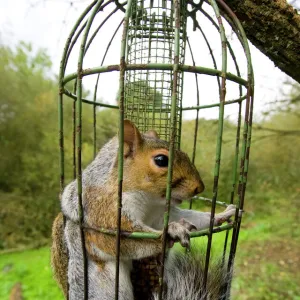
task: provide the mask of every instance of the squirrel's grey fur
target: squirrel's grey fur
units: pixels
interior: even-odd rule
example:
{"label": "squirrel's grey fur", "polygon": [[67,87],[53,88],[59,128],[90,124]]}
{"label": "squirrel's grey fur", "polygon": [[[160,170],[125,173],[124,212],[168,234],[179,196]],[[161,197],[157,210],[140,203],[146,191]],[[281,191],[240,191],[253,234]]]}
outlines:
{"label": "squirrel's grey fur", "polygon": [[[79,226],[79,217],[77,191],[77,181],[75,180],[66,187],[62,195],[61,205],[63,214],[65,215],[67,219],[64,231],[64,236],[67,246],[69,254],[68,273],[68,278],[69,284],[72,288],[69,291],[69,299],[75,300],[81,298],[83,294],[82,286],[84,286],[83,261],[82,248],[78,247],[78,243],[81,239],[81,234]],[[101,187],[105,187],[105,183],[108,178],[117,158],[118,144],[117,138],[114,138],[104,145],[95,158],[82,173],[82,187],[83,189],[91,184]],[[99,273],[97,267],[92,260],[88,260],[89,288],[89,293],[88,298],[92,300],[101,299],[106,300],[113,299],[114,295],[108,295],[106,291],[114,291],[114,278],[112,274],[107,274],[108,272]],[[132,299],[132,292],[129,287],[129,295],[120,296],[120,299]],[[103,285],[107,288],[94,290],[93,287],[99,286]],[[84,216],[86,215],[84,203],[85,202],[83,197],[83,204]],[[120,290],[124,291],[128,290],[125,286]],[[102,290],[105,292],[103,294],[99,294]],[[121,280],[122,285],[124,280]],[[106,158],[111,157],[111,159]]]}
{"label": "squirrel's grey fur", "polygon": [[[177,251],[170,251],[165,264],[165,270],[164,283],[166,287],[163,296],[163,300],[211,300],[228,299],[229,293],[226,288],[232,276],[232,272],[226,270],[226,264],[222,264],[222,260],[218,261],[211,261],[207,279],[207,286],[206,293],[204,293],[203,284],[205,264],[205,253],[199,252],[190,253],[190,252],[185,253]],[[158,295],[154,295],[154,300],[158,300]]]}
{"label": "squirrel's grey fur", "polygon": [[[115,137],[103,146],[95,158],[87,167],[82,173],[82,190],[87,186],[93,185],[105,188],[105,184],[108,178],[112,169],[116,162],[118,149],[118,139]],[[77,223],[79,222],[78,200],[77,195],[77,180],[73,180],[64,190],[62,196],[61,206],[63,214],[69,219]],[[85,201],[83,196],[83,209],[85,209],[84,205]]]}

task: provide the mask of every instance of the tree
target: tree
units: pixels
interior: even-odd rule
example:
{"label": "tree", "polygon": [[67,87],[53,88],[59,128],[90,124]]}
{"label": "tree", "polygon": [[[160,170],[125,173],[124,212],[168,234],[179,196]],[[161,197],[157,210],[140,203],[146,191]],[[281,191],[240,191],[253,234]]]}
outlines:
{"label": "tree", "polygon": [[[284,0],[217,0],[218,4],[225,2],[233,11],[241,22],[248,38],[258,49],[272,60],[277,67],[295,80],[300,83],[300,16],[296,10]],[[296,4],[296,0],[290,3]]]}

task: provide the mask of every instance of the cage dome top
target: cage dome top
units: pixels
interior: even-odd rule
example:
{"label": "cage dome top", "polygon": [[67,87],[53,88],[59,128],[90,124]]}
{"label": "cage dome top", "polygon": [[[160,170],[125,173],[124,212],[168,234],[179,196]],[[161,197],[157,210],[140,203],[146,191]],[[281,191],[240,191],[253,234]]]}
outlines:
{"label": "cage dome top", "polygon": [[[143,132],[154,127],[164,139],[170,140],[169,129],[171,125],[172,102],[177,121],[176,144],[180,142],[180,123],[183,115],[190,117],[197,108],[209,106],[219,106],[222,101],[225,105],[245,100],[253,88],[253,77],[250,53],[245,35],[240,23],[223,0],[202,1],[198,3],[188,0],[175,1],[159,0],[132,0],[122,3],[111,1],[93,1],[81,15],[68,37],[60,67],[60,91],[73,99],[82,98],[82,101],[102,107],[118,108],[117,102],[124,95],[125,117],[134,121]],[[80,80],[80,85],[94,91],[90,98],[83,98],[71,88],[69,82]]]}

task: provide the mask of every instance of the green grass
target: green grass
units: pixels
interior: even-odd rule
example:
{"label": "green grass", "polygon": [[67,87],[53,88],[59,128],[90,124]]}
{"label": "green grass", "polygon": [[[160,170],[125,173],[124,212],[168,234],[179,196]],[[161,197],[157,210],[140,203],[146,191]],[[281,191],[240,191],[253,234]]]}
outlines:
{"label": "green grass", "polygon": [[42,248],[40,249],[8,254],[4,254],[0,256],[0,280],[1,284],[0,295],[0,299],[6,300],[9,299],[9,295],[12,288],[16,283],[20,282],[22,286],[22,293],[25,299],[63,299],[62,294],[52,276],[52,273],[50,265],[50,255],[49,248]]}
{"label": "green grass", "polygon": [[298,208],[299,204],[296,198],[287,200],[279,197],[267,203],[262,204],[267,211],[260,211],[259,207],[255,208],[256,214],[252,213],[246,214],[241,231],[235,264],[235,277],[232,287],[232,298],[238,300],[282,300],[288,299],[295,300],[300,300],[300,259],[299,255],[300,243],[300,229],[298,225]]}

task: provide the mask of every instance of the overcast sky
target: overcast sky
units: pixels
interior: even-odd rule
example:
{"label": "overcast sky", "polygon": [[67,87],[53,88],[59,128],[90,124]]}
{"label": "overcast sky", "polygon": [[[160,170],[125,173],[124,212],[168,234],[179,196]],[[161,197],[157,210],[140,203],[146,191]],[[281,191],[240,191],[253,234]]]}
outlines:
{"label": "overcast sky", "polygon": [[[90,2],[89,0],[74,0],[71,5],[69,0],[0,0],[0,42],[9,45],[14,45],[21,40],[31,42],[35,49],[41,47],[46,48],[53,62],[53,73],[58,73],[59,63],[65,40],[72,27],[80,14],[83,10]],[[255,96],[255,110],[257,118],[265,107],[265,103],[276,100],[280,96],[283,81],[287,80],[287,76],[274,66],[274,63],[258,51],[255,47],[251,46],[252,60],[255,72],[256,91]],[[106,102],[112,103],[115,99],[117,89],[116,85],[110,86],[110,82],[118,79],[108,76],[103,86],[108,87],[100,91],[99,95]],[[87,66],[92,68],[100,64],[98,63],[93,63],[101,45],[97,44],[91,52],[91,59],[87,61]],[[108,63],[118,63],[120,51],[118,47],[113,47],[111,51],[111,59]],[[76,57],[74,56],[68,72],[76,72]],[[205,98],[209,102],[213,94],[208,90],[204,92]],[[102,37],[108,38],[109,27],[102,33]],[[187,101],[187,106],[193,105],[194,103]],[[115,24],[114,29],[117,25],[114,19],[111,25]],[[88,89],[93,87],[87,82]],[[191,98],[187,92],[185,98]],[[208,88],[210,84],[202,84]],[[227,99],[230,99],[230,92]],[[103,52],[105,47],[101,47]],[[191,117],[189,114],[185,117]]]}

